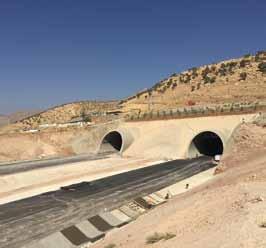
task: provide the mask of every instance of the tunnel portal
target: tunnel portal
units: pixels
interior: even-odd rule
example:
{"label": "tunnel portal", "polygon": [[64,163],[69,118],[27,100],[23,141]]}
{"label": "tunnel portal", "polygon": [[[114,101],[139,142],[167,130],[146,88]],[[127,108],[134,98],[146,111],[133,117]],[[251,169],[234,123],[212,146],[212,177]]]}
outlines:
{"label": "tunnel portal", "polygon": [[105,135],[105,136],[103,139],[101,144],[99,153],[114,152],[120,152],[122,149],[123,141],[122,136],[119,132],[115,131],[112,131]]}
{"label": "tunnel portal", "polygon": [[194,137],[192,141],[189,149],[190,157],[194,157],[197,155],[201,155],[212,156],[219,155],[223,154],[223,150],[224,150],[222,139],[215,133],[210,131],[206,131],[201,133],[200,133]]}

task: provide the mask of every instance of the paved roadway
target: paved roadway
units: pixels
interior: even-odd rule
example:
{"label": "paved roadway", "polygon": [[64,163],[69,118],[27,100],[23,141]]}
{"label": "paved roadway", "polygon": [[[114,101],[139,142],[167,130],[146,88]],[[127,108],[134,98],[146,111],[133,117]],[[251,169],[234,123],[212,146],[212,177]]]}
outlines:
{"label": "paved roadway", "polygon": [[95,160],[107,158],[107,157],[113,153],[111,153],[105,152],[107,153],[96,154],[98,155],[88,154],[78,155],[69,157],[59,158],[46,159],[38,160],[27,161],[8,163],[1,163],[0,166],[0,176],[18,173],[38,169],[49,167],[58,166],[67,164],[72,163]]}
{"label": "paved roadway", "polygon": [[163,163],[148,167],[93,181],[69,186],[57,191],[51,192],[3,205],[0,205],[0,248],[14,248],[25,247],[34,240],[38,240],[54,232],[80,222],[105,210],[111,210],[122,205],[126,202],[140,196],[144,196],[191,176],[215,166],[208,157],[200,157],[200,158],[188,160],[177,160]]}

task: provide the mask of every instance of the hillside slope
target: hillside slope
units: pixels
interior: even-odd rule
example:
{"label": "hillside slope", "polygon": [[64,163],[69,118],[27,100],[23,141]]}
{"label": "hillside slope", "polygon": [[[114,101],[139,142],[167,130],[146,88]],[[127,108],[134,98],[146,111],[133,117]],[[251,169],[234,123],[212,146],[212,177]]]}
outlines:
{"label": "hillside slope", "polygon": [[[121,101],[83,101],[65,104],[52,108],[24,119],[18,123],[19,129],[24,128],[32,128],[37,127],[42,124],[61,123],[66,123],[78,117],[87,116],[89,119],[97,117],[101,122],[101,116],[103,121],[112,119],[119,115],[144,112],[150,110],[157,110],[181,107],[189,105],[206,105],[229,102],[252,102],[266,100],[266,51],[260,51],[255,56],[247,55],[237,59],[233,59],[213,64],[190,69],[179,74],[173,74],[169,77],[157,83],[151,88],[138,93]],[[117,114],[115,115],[107,115],[112,112]]]}
{"label": "hillside slope", "polygon": [[77,117],[94,116],[104,116],[107,112],[118,109],[118,101],[95,102],[97,101],[79,101],[81,102],[76,102],[60,105],[47,110],[29,117],[24,119],[20,123],[25,127],[36,127],[42,124],[61,123],[65,123],[70,121]]}
{"label": "hillside slope", "polygon": [[260,51],[255,56],[249,55],[236,59],[233,59],[209,65],[202,66],[197,68],[192,68],[179,74],[173,74],[169,77],[157,83],[151,88],[138,93],[128,98],[121,102],[124,112],[155,110],[179,107],[177,106],[214,104],[227,102],[254,101],[266,99],[266,51]]}

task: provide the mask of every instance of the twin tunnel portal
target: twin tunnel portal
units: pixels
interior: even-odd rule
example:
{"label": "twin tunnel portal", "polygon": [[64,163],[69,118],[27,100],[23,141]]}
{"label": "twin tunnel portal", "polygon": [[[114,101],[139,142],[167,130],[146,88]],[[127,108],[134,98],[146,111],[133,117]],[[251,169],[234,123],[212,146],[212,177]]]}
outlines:
{"label": "twin tunnel portal", "polygon": [[157,159],[169,159],[167,160],[194,158],[200,156],[206,156],[215,157],[215,155],[222,155],[229,147],[231,143],[233,135],[239,126],[243,123],[248,123],[253,121],[259,114],[246,114],[219,116],[180,119],[134,122],[119,122],[115,124],[95,129],[94,135],[90,135],[84,140],[83,144],[90,144],[84,147],[84,153],[92,148],[94,153],[116,152],[129,157],[141,157]]}
{"label": "twin tunnel portal", "polygon": [[[222,140],[219,136],[219,135],[214,132],[208,131],[203,131],[195,136],[192,140],[188,150],[188,155],[189,157],[193,157],[199,155],[212,156],[219,155],[223,154],[224,149],[224,145]],[[123,142],[123,138],[122,134],[118,131],[112,131],[108,133],[107,133],[102,140],[100,147],[99,153],[110,152],[122,152]]]}

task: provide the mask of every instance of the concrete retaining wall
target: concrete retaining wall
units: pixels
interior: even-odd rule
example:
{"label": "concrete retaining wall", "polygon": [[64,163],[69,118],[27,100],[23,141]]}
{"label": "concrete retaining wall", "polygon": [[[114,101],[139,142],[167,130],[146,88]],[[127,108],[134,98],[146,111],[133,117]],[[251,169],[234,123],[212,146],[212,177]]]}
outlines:
{"label": "concrete retaining wall", "polygon": [[238,125],[243,122],[249,122],[255,119],[258,114],[244,114],[242,115],[221,116],[207,117],[189,118],[183,119],[163,120],[132,122],[116,122],[98,126],[91,130],[85,137],[81,137],[72,144],[73,148],[78,153],[97,153],[99,150],[104,137],[111,131],[116,131],[121,134],[123,141],[121,152],[124,156],[132,156],[163,159],[178,159],[191,157],[197,153],[191,144],[194,137],[204,131],[209,131],[218,135],[221,139],[225,149],[230,138],[233,132]]}

